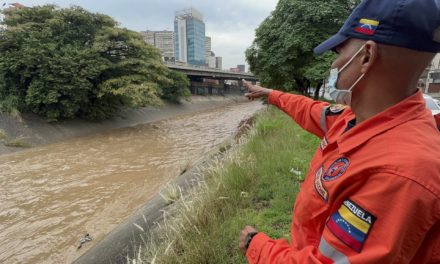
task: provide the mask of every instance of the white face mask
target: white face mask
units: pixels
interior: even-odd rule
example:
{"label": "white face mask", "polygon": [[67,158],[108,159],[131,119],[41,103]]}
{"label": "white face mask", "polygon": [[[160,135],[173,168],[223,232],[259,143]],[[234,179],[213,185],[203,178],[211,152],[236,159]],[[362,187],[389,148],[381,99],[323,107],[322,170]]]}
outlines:
{"label": "white face mask", "polygon": [[353,88],[358,84],[365,75],[366,74],[362,74],[349,89],[337,89],[336,85],[339,75],[343,70],[347,68],[350,63],[355,59],[357,55],[361,52],[365,45],[363,45],[352,57],[339,71],[338,68],[331,69],[330,74],[328,81],[327,86],[329,89],[329,93],[331,97],[336,103],[351,106],[351,102],[352,92]]}

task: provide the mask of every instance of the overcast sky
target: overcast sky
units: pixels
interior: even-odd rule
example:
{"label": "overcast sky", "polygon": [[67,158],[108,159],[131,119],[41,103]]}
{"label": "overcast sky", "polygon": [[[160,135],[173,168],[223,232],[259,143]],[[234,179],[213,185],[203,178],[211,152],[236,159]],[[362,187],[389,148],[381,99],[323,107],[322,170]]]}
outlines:
{"label": "overcast sky", "polygon": [[274,10],[278,0],[162,0],[121,0],[117,1],[87,0],[16,0],[20,3],[26,6],[44,5],[48,3],[57,5],[61,7],[67,7],[73,5],[77,5],[93,12],[97,12],[109,15],[118,21],[122,26],[135,31],[142,31],[147,29],[154,30],[162,30],[166,29],[173,30],[174,16],[175,11],[181,10],[186,8],[193,7],[197,9],[203,13],[206,26],[206,35],[212,37],[212,48],[216,55],[223,57],[223,68],[227,68],[236,67],[236,65],[245,63],[244,51],[250,46],[254,38],[255,30],[262,21]]}

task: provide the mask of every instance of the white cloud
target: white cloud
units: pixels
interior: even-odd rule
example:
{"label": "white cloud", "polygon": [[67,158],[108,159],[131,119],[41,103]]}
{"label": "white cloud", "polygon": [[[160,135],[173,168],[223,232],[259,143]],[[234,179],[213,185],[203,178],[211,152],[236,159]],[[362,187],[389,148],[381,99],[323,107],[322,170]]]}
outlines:
{"label": "white cloud", "polygon": [[212,48],[216,55],[223,57],[223,64],[224,68],[229,68],[234,67],[238,64],[244,64],[245,60],[244,51],[251,45],[254,38],[254,34],[253,30],[241,29],[242,30],[228,31],[222,31],[208,32],[207,34],[212,36]]}

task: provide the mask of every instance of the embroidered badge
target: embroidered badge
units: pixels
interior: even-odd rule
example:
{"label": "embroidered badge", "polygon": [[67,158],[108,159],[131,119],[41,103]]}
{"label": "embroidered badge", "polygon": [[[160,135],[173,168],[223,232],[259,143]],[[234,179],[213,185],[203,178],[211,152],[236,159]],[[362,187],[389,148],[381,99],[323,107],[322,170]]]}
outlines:
{"label": "embroidered badge", "polygon": [[358,25],[355,29],[356,32],[359,33],[370,36],[375,34],[376,30],[380,23],[380,22],[375,20],[367,19],[363,18],[365,19],[361,19]]}
{"label": "embroidered badge", "polygon": [[315,175],[315,189],[322,199],[327,202],[329,197],[328,192],[324,185],[322,181],[323,171],[324,173],[324,168],[322,165],[318,170]]}
{"label": "embroidered badge", "polygon": [[345,110],[346,106],[339,104],[335,105],[333,105],[329,108],[330,112],[335,114],[339,114],[341,113]]}
{"label": "embroidered badge", "polygon": [[326,225],[331,232],[339,239],[345,244],[357,252],[361,252],[366,239],[373,225],[376,220],[376,217],[352,201],[350,200],[345,200],[337,212],[334,213],[328,221]]}
{"label": "embroidered badge", "polygon": [[320,144],[320,147],[322,151],[326,149],[325,148],[328,146],[328,142],[326,138],[326,137],[323,137],[323,138]]}
{"label": "embroidered badge", "polygon": [[326,116],[340,115],[338,114],[340,114],[345,110],[346,106],[338,104],[336,105],[331,105],[331,106],[327,108],[326,112]]}
{"label": "embroidered badge", "polygon": [[326,181],[331,181],[335,180],[344,174],[350,164],[349,159],[348,159],[344,157],[336,160],[329,168],[325,173],[323,176],[323,180]]}

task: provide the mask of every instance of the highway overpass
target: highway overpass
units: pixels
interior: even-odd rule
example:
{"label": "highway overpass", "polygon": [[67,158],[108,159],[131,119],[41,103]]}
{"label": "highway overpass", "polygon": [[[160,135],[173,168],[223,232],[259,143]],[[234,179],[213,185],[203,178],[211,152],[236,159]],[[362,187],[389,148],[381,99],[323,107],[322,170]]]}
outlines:
{"label": "highway overpass", "polygon": [[209,79],[224,80],[239,80],[244,79],[248,81],[253,81],[251,82],[259,81],[257,77],[250,73],[238,73],[234,72],[215,69],[203,67],[191,66],[182,66],[174,64],[166,64],[169,68],[186,74],[191,80],[207,78]]}

